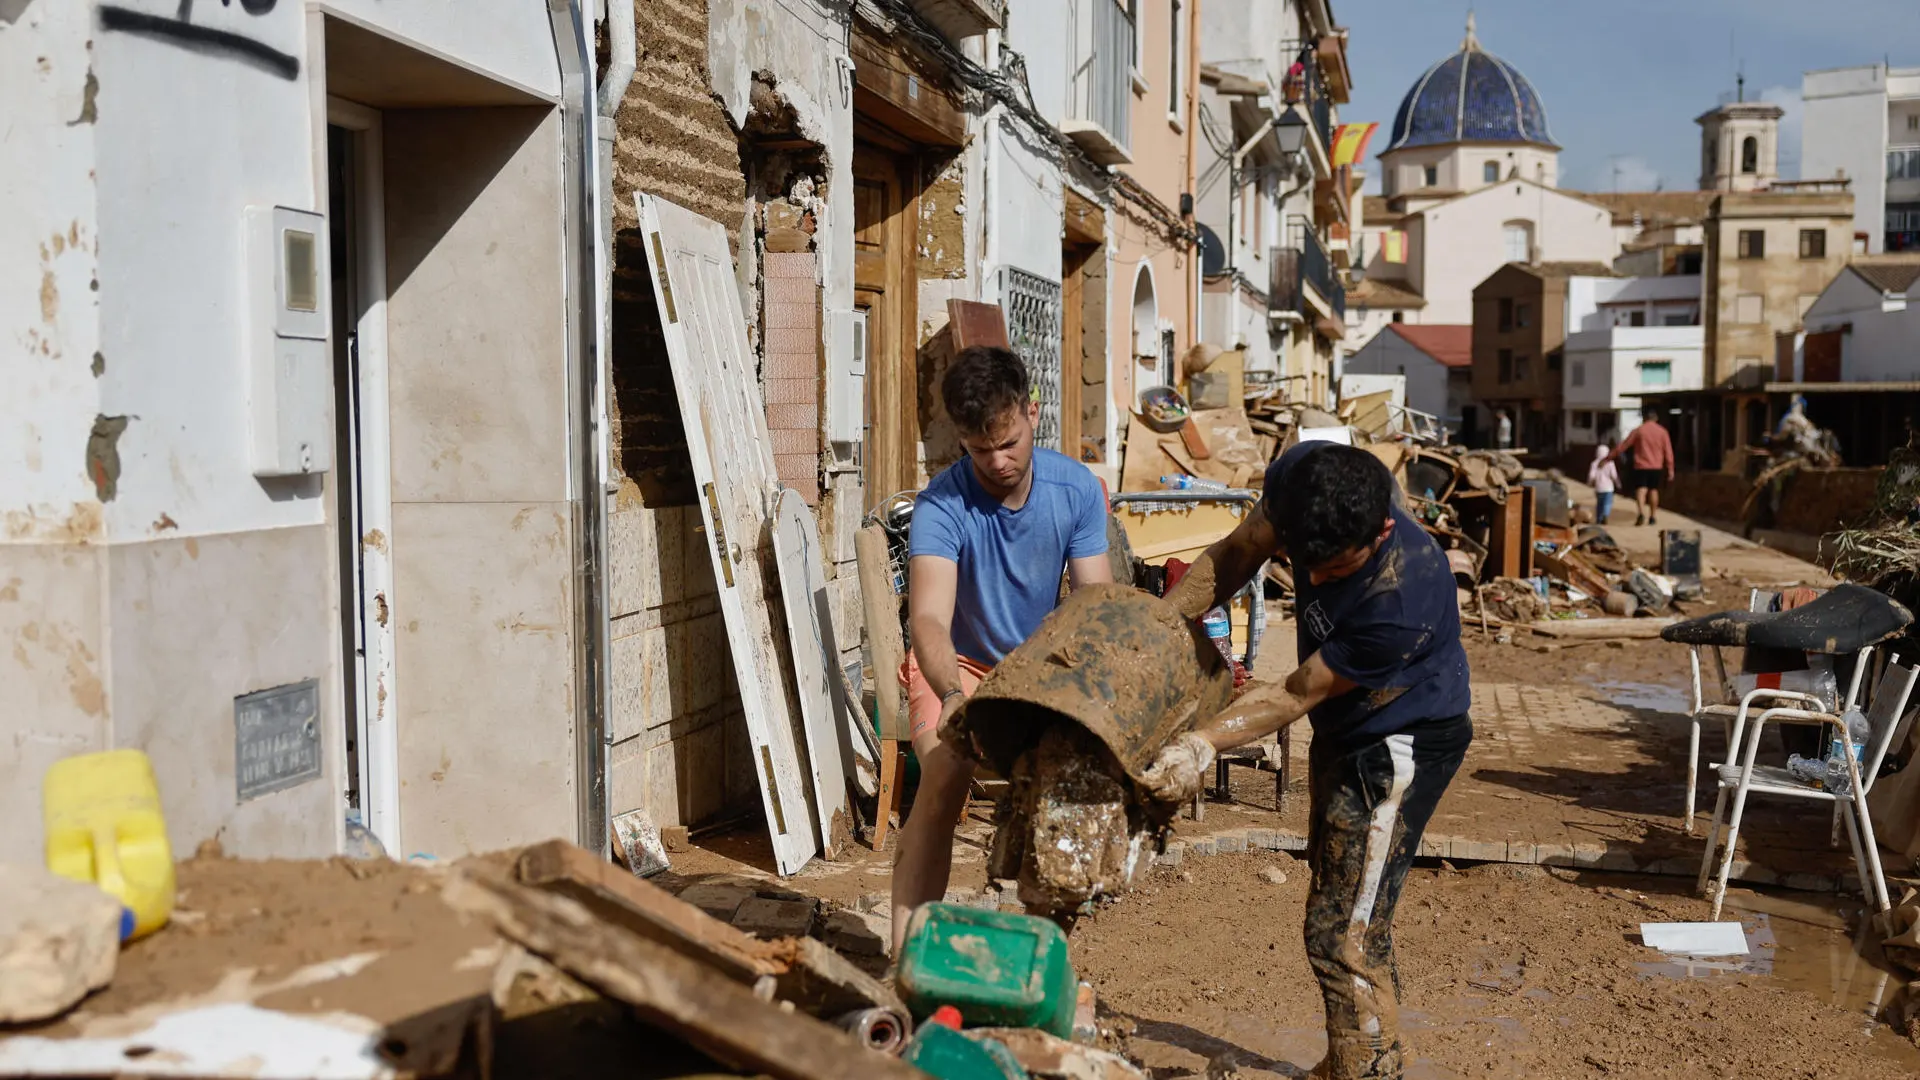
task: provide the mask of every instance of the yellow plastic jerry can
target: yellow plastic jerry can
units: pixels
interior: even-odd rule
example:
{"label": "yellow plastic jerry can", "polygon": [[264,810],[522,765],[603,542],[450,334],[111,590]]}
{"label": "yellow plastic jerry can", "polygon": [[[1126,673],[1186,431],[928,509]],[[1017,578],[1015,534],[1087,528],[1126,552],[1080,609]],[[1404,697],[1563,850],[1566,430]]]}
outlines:
{"label": "yellow plastic jerry can", "polygon": [[48,770],[42,787],[47,865],[53,873],[73,880],[93,883],[123,904],[122,940],[144,936],[167,923],[176,895],[174,866],[151,762],[142,750],[123,749],[75,756],[57,762]]}

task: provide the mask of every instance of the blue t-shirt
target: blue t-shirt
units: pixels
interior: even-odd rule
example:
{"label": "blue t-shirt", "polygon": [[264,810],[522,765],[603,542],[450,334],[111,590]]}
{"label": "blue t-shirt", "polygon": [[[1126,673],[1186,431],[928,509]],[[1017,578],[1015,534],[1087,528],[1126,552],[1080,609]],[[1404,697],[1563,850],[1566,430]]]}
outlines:
{"label": "blue t-shirt", "polygon": [[910,533],[910,555],[943,557],[958,564],[958,582],[952,626],[952,641],[958,654],[991,665],[1028,638],[1056,605],[1067,560],[1106,554],[1108,513],[1101,483],[1085,466],[1057,452],[1036,447],[1032,461],[1033,485],[1025,504],[1012,511],[981,489],[969,459],[963,459],[936,476],[915,500]]}
{"label": "blue t-shirt", "polygon": [[[1316,743],[1325,738],[1336,753],[1433,721],[1448,720],[1468,713],[1470,706],[1469,668],[1462,643],[1455,581],[1442,548],[1397,504],[1391,511],[1395,523],[1390,535],[1360,572],[1315,586],[1305,566],[1293,564],[1298,632],[1298,658],[1302,663],[1317,651],[1331,671],[1357,684],[1356,689],[1328,700],[1310,712]],[[1307,455],[1329,444],[1308,442],[1292,447],[1269,467],[1263,484],[1270,515],[1285,516],[1287,473]]]}

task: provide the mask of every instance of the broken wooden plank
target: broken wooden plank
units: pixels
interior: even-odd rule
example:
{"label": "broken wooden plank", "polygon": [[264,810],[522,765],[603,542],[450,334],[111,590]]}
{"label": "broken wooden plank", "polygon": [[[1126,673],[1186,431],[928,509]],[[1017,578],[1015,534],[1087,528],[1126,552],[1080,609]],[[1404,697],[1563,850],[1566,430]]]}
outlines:
{"label": "broken wooden plank", "polygon": [[647,882],[636,879],[569,842],[554,839],[523,851],[516,871],[520,882],[574,900],[603,920],[726,973],[736,981],[752,987],[763,975],[775,978],[775,996],[811,1013],[832,1015],[865,1007],[905,1008],[894,992],[816,939],[802,938],[762,941]]}
{"label": "broken wooden plank", "polygon": [[451,874],[442,893],[449,907],[489,921],[499,932],[604,995],[632,1006],[643,1020],[683,1040],[729,1067],[759,1072],[780,1080],[840,1080],[849,1076],[887,1080],[923,1080],[925,1075],[894,1058],[871,1051],[850,1035],[820,1020],[756,997],[754,991],[716,970],[664,945],[607,922],[569,898],[520,885],[476,867],[464,867]]}
{"label": "broken wooden plank", "polygon": [[1535,634],[1560,639],[1658,639],[1663,629],[1679,621],[1675,618],[1598,618],[1584,619],[1553,620],[1526,624]]}
{"label": "broken wooden plank", "polygon": [[787,966],[775,958],[773,948],[648,882],[640,880],[571,843],[555,839],[524,850],[515,871],[520,882],[574,900],[601,919],[712,967],[751,987],[762,976],[780,976]]}
{"label": "broken wooden plank", "polygon": [[785,939],[772,943],[778,957],[786,966],[786,970],[775,976],[775,996],[813,1015],[832,1017],[867,1008],[885,1008],[906,1016],[908,1009],[898,996],[884,984],[820,941],[810,937]]}
{"label": "broken wooden plank", "polygon": [[1615,588],[1606,578],[1588,564],[1577,553],[1569,551],[1562,557],[1536,551],[1533,557],[1536,565],[1550,576],[1573,586],[1597,601],[1603,598]]}

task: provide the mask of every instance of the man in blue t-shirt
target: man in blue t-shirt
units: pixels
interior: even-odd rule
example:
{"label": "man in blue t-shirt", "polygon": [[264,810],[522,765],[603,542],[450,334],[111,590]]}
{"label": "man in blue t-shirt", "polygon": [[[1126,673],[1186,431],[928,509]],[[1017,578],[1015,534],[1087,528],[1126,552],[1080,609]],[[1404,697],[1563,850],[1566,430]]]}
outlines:
{"label": "man in blue t-shirt", "polygon": [[909,629],[912,647],[899,675],[908,695],[912,742],[921,767],[918,794],[900,833],[892,889],[892,932],[897,956],[914,908],[943,896],[948,882],[954,833],[972,775],[972,763],[940,742],[939,726],[960,707],[992,666],[1029,637],[1057,604],[1063,570],[1074,588],[1113,580],[1107,556],[1107,503],[1101,483],[1085,466],[1055,451],[1033,446],[1038,411],[1022,361],[1005,347],[971,347],[960,352],[942,380],[941,396],[967,456],[935,477],[915,500],[910,537]]}
{"label": "man in blue t-shirt", "polygon": [[1168,747],[1147,773],[1148,785],[1166,799],[1191,798],[1217,750],[1252,742],[1308,714],[1313,728],[1309,766],[1312,816],[1307,857],[1313,872],[1304,932],[1309,960],[1323,991],[1329,1039],[1328,1058],[1311,1074],[1348,1080],[1393,1080],[1403,1075],[1406,1055],[1398,1033],[1398,983],[1391,924],[1405,875],[1435,806],[1458,768],[1472,736],[1468,663],[1461,642],[1455,583],[1443,551],[1395,502],[1396,483],[1381,462],[1363,449],[1312,441],[1291,448],[1268,468],[1261,508],[1205,553],[1167,598],[1191,619],[1230,599],[1271,559],[1291,560],[1298,625],[1298,667],[1283,685],[1260,685]]}

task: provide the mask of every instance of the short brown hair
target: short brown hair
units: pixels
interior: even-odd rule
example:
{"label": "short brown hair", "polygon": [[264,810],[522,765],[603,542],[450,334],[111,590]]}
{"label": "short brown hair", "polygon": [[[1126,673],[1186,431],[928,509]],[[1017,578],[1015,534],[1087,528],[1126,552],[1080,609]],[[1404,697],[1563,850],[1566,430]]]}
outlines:
{"label": "short brown hair", "polygon": [[984,433],[990,425],[1012,408],[1025,406],[1030,401],[1030,382],[1026,368],[1018,356],[1009,349],[997,346],[972,346],[961,351],[944,375],[941,386],[942,400],[949,416],[962,433],[975,434]]}

